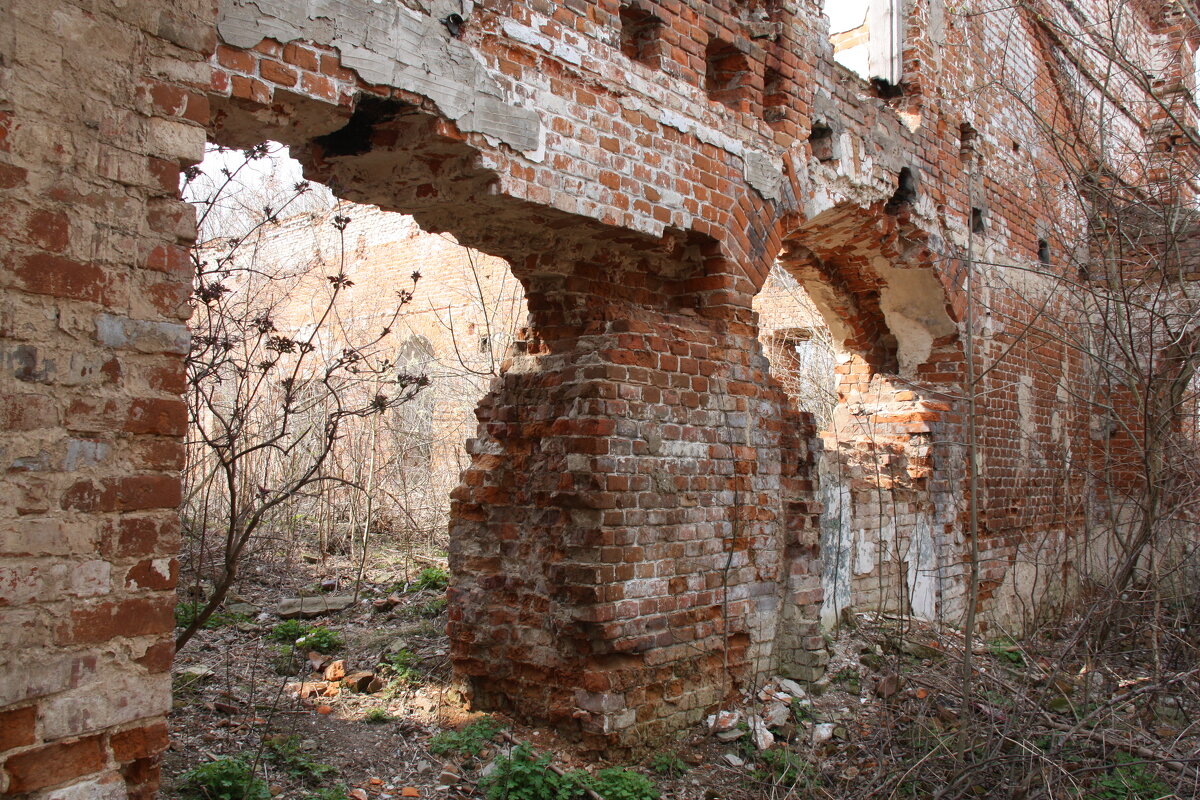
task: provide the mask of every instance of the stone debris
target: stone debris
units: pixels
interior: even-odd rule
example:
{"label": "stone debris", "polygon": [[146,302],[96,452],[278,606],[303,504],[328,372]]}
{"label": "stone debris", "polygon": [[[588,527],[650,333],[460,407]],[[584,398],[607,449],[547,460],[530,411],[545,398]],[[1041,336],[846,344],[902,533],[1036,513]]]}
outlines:
{"label": "stone debris", "polygon": [[239,614],[250,617],[256,616],[259,611],[258,607],[246,602],[235,602],[233,603],[228,603],[223,607],[227,613]]}
{"label": "stone debris", "polygon": [[728,731],[735,728],[741,720],[741,712],[738,710],[723,710],[714,715],[710,715],[707,719],[708,727],[713,731],[717,733]]}
{"label": "stone debris", "polygon": [[814,745],[819,745],[832,739],[834,735],[834,730],[836,726],[834,723],[819,723],[813,726],[812,736]]}
{"label": "stone debris", "polygon": [[438,790],[445,790],[459,783],[462,779],[462,775],[457,768],[450,764],[446,764],[442,766],[438,781]]}
{"label": "stone debris", "polygon": [[219,701],[214,701],[212,705],[215,710],[222,713],[232,715],[241,713],[241,707],[235,703],[217,700]]}
{"label": "stone debris", "polygon": [[346,676],[343,681],[345,685],[357,692],[364,693],[371,693],[379,691],[384,688],[384,682],[374,671],[358,671]]}
{"label": "stone debris", "polygon": [[312,618],[341,611],[353,605],[354,601],[353,595],[330,595],[326,596],[292,598],[281,600],[276,608],[276,615],[283,619],[304,618]]}
{"label": "stone debris", "polygon": [[791,718],[792,714],[790,705],[782,702],[775,701],[767,704],[762,713],[762,718],[767,727],[772,728],[777,728],[787,723]]}
{"label": "stone debris", "polygon": [[744,767],[745,761],[733,753],[725,753],[722,758],[729,767],[739,768]]}
{"label": "stone debris", "polygon": [[902,688],[903,682],[902,677],[895,673],[889,673],[880,678],[875,688],[876,695],[885,699],[892,697]]}
{"label": "stone debris", "polygon": [[757,715],[752,715],[748,720],[749,730],[755,745],[760,751],[766,751],[775,744],[775,738],[762,718]]}
{"label": "stone debris", "polygon": [[204,680],[214,675],[214,670],[206,665],[197,664],[183,668],[177,674],[182,677],[194,680]]}
{"label": "stone debris", "polygon": [[375,610],[380,612],[389,610],[400,604],[402,600],[400,596],[396,594],[391,594],[384,598],[378,598],[371,601],[372,605]]}

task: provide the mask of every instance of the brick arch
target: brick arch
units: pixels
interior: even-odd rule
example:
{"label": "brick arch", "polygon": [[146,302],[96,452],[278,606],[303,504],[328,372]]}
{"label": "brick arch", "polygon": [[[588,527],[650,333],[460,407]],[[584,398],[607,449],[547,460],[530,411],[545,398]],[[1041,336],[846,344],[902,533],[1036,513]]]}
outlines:
{"label": "brick arch", "polygon": [[[729,694],[781,669],[805,678],[819,675],[821,641],[816,628],[816,509],[812,488],[814,429],[767,379],[767,363],[756,348],[749,302],[779,247],[772,202],[746,183],[743,156],[691,138],[683,154],[706,165],[686,187],[705,200],[702,216],[679,220],[651,180],[624,216],[618,199],[598,209],[545,185],[572,172],[563,155],[542,168],[513,152],[533,142],[498,142],[467,114],[456,119],[427,97],[404,88],[370,83],[347,65],[347,55],[309,40],[222,43],[216,52],[211,138],[244,146],[268,137],[289,144],[308,175],[345,198],[411,214],[428,230],[451,232],[461,243],[506,259],[527,293],[528,324],[478,411],[479,429],[467,446],[472,462],[452,496],[450,633],[455,674],[477,708],[503,708],[575,734],[597,749],[623,748],[695,722]],[[619,141],[598,137],[595,158],[610,158],[613,170],[632,163]],[[627,179],[601,170],[596,186],[627,191]],[[654,152],[678,151],[678,134],[668,131]],[[527,120],[519,109],[488,107]]]}
{"label": "brick arch", "polygon": [[913,225],[902,222],[881,203],[867,209],[850,204],[839,205],[790,228],[782,238],[783,248],[778,260],[808,291],[833,333],[836,342],[875,371],[920,380],[921,368],[957,342],[957,330],[954,307],[939,278],[946,266],[928,244],[928,234]]}
{"label": "brick arch", "polygon": [[824,594],[822,623],[834,625],[844,607],[898,611],[931,618],[945,615],[960,591],[949,543],[959,517],[959,500],[950,487],[961,457],[954,443],[961,440],[955,397],[961,393],[963,357],[953,302],[941,283],[953,262],[939,258],[928,235],[910,221],[912,197],[889,199],[865,207],[845,202],[804,220],[792,214],[782,220],[780,265],[799,281],[828,325],[839,357],[835,372],[837,400],[831,425],[821,433],[822,449],[818,457],[822,508],[819,556]]}

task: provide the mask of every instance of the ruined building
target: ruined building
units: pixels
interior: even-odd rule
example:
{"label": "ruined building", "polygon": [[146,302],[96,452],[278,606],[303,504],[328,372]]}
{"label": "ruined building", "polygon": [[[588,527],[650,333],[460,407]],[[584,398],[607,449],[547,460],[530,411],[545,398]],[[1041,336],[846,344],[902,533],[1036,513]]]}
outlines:
{"label": "ruined building", "polygon": [[[970,606],[990,625],[1016,625],[1034,604],[1055,601],[1088,566],[1075,544],[1108,499],[1091,484],[1097,442],[1110,454],[1132,435],[1115,400],[1095,414],[1100,383],[1052,321],[1065,314],[1075,328],[1103,321],[1072,314],[1064,289],[1107,274],[1089,236],[1126,218],[1120,208],[1089,216],[1103,187],[1163,186],[1194,147],[1196,8],[1185,2],[1010,3],[874,0],[831,21],[816,2],[760,0],[512,0],[218,0],[3,0],[0,30],[0,449],[5,467],[0,508],[0,793],[41,798],[152,797],[166,737],[180,481],[194,210],[178,197],[180,170],[201,158],[205,140],[239,147],[278,139],[340,197],[412,214],[420,225],[507,261],[526,292],[527,332],[479,408],[469,467],[452,495],[450,629],[454,669],[477,707],[510,709],[574,732],[596,747],[630,746],[696,721],[731,691],[774,673],[813,678],[824,664],[820,616],[845,604],[901,610],[957,624]],[[839,351],[833,439],[794,407],[764,356],[751,303],[777,264],[808,290]],[[1174,274],[1198,277],[1185,258]]]}
{"label": "ruined building", "polygon": [[[384,514],[385,529],[411,539],[445,541],[451,492],[470,460],[465,448],[476,427],[475,410],[517,347],[524,347],[525,295],[510,266],[499,258],[459,246],[450,235],[423,232],[412,217],[343,201],[331,207],[301,212],[274,224],[255,226],[247,236],[202,232],[196,256],[214,272],[218,264],[232,265],[237,272],[272,278],[231,282],[234,301],[252,304],[247,312],[239,305],[238,316],[251,320],[270,319],[276,333],[314,345],[321,371],[349,346],[390,361],[384,371],[426,376],[430,384],[384,419],[353,417],[340,422],[340,444],[328,466],[329,473],[357,483],[355,465],[375,461],[375,485],[389,484],[388,496],[374,498],[375,514]],[[836,438],[831,416],[836,404],[834,372],[837,357],[827,327],[807,294],[789,274],[776,265],[754,300],[759,340],[771,364],[771,372],[800,409],[814,413],[819,428]],[[196,486],[213,467],[210,450],[193,435],[194,448],[187,465]],[[340,270],[350,282],[352,298],[337,303],[337,314],[325,317],[332,290],[328,276]],[[357,386],[339,386],[342,403],[366,404],[365,394],[378,388],[373,380],[359,381]],[[414,273],[421,275],[399,317],[393,320],[397,298],[388,288],[409,286]],[[182,506],[183,520],[202,517],[207,498],[199,495]],[[198,315],[188,322],[194,337],[210,334],[204,322],[207,307],[198,303]],[[257,413],[272,414],[279,397],[267,392],[253,403]],[[287,199],[261,186],[258,207],[285,204]],[[321,515],[319,510],[301,502],[285,514]],[[829,593],[826,617],[836,616],[836,593]],[[205,169],[217,174],[219,161],[206,161]],[[380,343],[374,339],[384,325],[389,329]],[[331,504],[345,508],[348,498],[333,499]],[[208,208],[207,191],[197,207]],[[257,207],[243,200],[228,205]],[[319,371],[307,362],[303,373]],[[874,563],[858,573],[870,576]]]}

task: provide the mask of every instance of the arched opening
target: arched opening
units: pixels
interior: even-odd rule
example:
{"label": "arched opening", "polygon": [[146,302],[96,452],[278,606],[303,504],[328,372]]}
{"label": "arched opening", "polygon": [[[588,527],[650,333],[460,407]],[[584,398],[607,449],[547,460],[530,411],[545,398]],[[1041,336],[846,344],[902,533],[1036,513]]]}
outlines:
{"label": "arched opening", "polygon": [[[475,410],[513,351],[527,314],[523,290],[505,261],[458,245],[451,235],[425,233],[412,217],[338,200],[323,185],[303,185],[299,166],[280,145],[269,143],[246,153],[213,151],[186,187],[202,218],[194,265],[197,274],[187,392],[192,411],[185,493],[180,611],[185,625],[220,587],[228,566],[238,574],[197,638],[180,653],[181,704],[193,709],[177,717],[176,732],[187,741],[202,734],[207,721],[194,707],[232,694],[250,706],[275,702],[282,684],[287,695],[310,692],[328,668],[275,635],[287,598],[336,606],[349,594],[372,610],[366,632],[341,615],[289,623],[337,636],[329,657],[376,676],[358,679],[363,687],[397,679],[397,663],[413,677],[407,700],[339,705],[338,715],[386,714],[423,699],[422,684],[446,691],[445,592],[407,592],[431,571],[445,575],[451,492],[471,460],[464,445],[476,432]],[[223,689],[206,680],[214,649],[237,652],[239,666]],[[229,561],[227,533],[241,518],[263,516]],[[193,751],[168,757],[169,785],[175,785]],[[315,722],[298,730],[324,736]],[[309,481],[296,478],[321,462]],[[234,191],[216,191],[226,183],[240,184]]]}
{"label": "arched opening", "polygon": [[[221,335],[237,345],[255,341],[255,333],[277,339],[233,362],[205,347],[193,347],[190,395],[195,417],[212,422],[223,406],[237,411],[232,420],[269,414],[283,403],[279,393],[260,389],[239,397],[231,370],[259,365],[268,378],[283,380],[265,367],[285,341],[293,342],[302,361],[290,378],[302,384],[302,439],[268,426],[257,435],[264,441],[277,434],[289,439],[290,456],[279,463],[246,462],[241,468],[260,491],[281,481],[280,470],[300,468],[302,451],[323,459],[314,483],[299,486],[270,513],[265,523],[284,534],[273,541],[293,556],[310,545],[316,557],[359,550],[364,529],[392,535],[385,547],[445,557],[450,493],[467,461],[463,446],[474,430],[474,412],[524,322],[524,293],[505,262],[458,245],[450,236],[424,233],[411,217],[338,200],[322,185],[302,183],[300,167],[280,145],[267,144],[261,158],[245,161],[242,152],[213,149],[187,189],[202,218],[197,316],[192,322],[200,343]],[[191,520],[217,510],[210,485],[211,456],[202,437],[192,437],[194,457],[184,495],[203,506],[184,510]],[[404,381],[418,377],[427,382],[379,417],[368,412],[371,398],[389,398]],[[329,449],[319,446],[331,405],[360,410],[339,422],[337,441]],[[336,387],[328,376],[349,349],[359,350],[356,363],[342,365],[354,379]],[[345,278],[338,300],[330,303],[330,284],[337,274]],[[212,386],[227,395],[217,403],[201,402]],[[364,493],[369,488],[374,495],[368,522]],[[246,431],[245,447],[253,447],[256,435]],[[412,297],[397,298],[397,286]],[[284,358],[274,371],[291,364]]]}
{"label": "arched opening", "polygon": [[[475,432],[467,447],[468,464],[451,496],[449,532],[449,652],[458,685],[479,709],[501,709],[552,724],[597,749],[626,746],[686,725],[735,686],[781,668],[803,678],[819,678],[821,641],[815,630],[811,434],[764,378],[766,365],[755,353],[745,274],[707,224],[681,230],[656,220],[651,232],[613,223],[621,218],[587,199],[552,196],[540,185],[519,186],[536,199],[513,195],[512,176],[529,174],[524,166],[500,170],[506,152],[485,137],[469,135],[408,94],[373,87],[336,108],[278,90],[269,108],[253,98],[219,98],[211,130],[215,140],[243,146],[266,134],[291,144],[307,175],[347,200],[410,213],[418,226],[510,263],[528,304],[528,323],[500,360],[494,331],[452,323],[469,341],[454,355],[487,360],[488,391],[475,410]],[[517,138],[527,117],[510,108],[501,140],[532,150],[535,144]],[[356,214],[335,214],[333,228],[353,246]],[[273,60],[280,48],[267,39],[252,58]],[[418,309],[420,285],[406,309]]]}
{"label": "arched opening", "polygon": [[[957,418],[951,414],[961,369],[956,326],[949,314],[944,292],[931,268],[933,255],[927,248],[896,233],[892,216],[917,197],[916,180],[902,176],[896,194],[878,209],[834,208],[797,227],[788,235],[774,274],[756,301],[765,347],[773,356],[773,371],[786,386],[798,382],[793,372],[799,353],[810,373],[799,378],[806,390],[788,392],[801,408],[817,415],[824,447],[818,466],[822,504],[821,549],[824,595],[822,624],[834,626],[845,608],[907,613],[932,620],[958,614],[955,584],[946,581],[945,541],[958,513],[956,501],[944,492],[940,477],[953,461]],[[781,291],[802,299],[791,313],[805,324],[779,329],[767,313],[768,301]]]}
{"label": "arched opening", "polygon": [[770,363],[772,374],[799,409],[812,414],[820,431],[830,426],[838,400],[835,369],[838,358],[829,327],[808,293],[796,278],[778,264],[770,272],[764,285],[754,299],[754,310],[758,317],[759,340]]}

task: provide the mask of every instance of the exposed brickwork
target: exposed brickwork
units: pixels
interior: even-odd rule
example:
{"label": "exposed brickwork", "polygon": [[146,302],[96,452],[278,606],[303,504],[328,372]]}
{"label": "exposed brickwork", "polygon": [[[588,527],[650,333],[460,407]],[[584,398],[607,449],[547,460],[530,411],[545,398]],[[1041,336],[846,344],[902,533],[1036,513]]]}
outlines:
{"label": "exposed brickwork", "polygon": [[[147,733],[145,754],[112,735],[158,725],[167,707],[171,571],[145,565],[170,559],[175,540],[182,333],[194,212],[176,197],[179,167],[198,159],[204,134],[234,145],[274,138],[296,146],[309,172],[343,196],[413,213],[422,225],[507,260],[526,291],[532,317],[524,348],[480,409],[471,467],[455,495],[451,639],[456,668],[480,706],[507,705],[587,735],[598,746],[629,744],[697,718],[727,693],[775,671],[818,669],[819,545],[831,526],[813,426],[768,379],[750,303],[778,258],[806,285],[847,357],[839,366],[840,440],[825,445],[850,475],[851,531],[878,531],[905,603],[952,620],[963,608],[962,331],[968,265],[991,317],[977,320],[981,384],[983,608],[1004,613],[1005,599],[1021,592],[1028,547],[1050,551],[1051,575],[1063,574],[1083,483],[1070,450],[1088,441],[1088,420],[1066,392],[1087,377],[1064,350],[1026,333],[1048,285],[1005,272],[1081,235],[1033,116],[1056,120],[1070,78],[1048,25],[1058,11],[1010,6],[964,17],[926,0],[908,6],[899,96],[885,101],[835,64],[827,24],[812,4],[681,3],[541,3],[474,6],[456,36],[439,19],[389,4],[221,0],[214,34],[211,3],[133,1],[117,6],[16,0],[7,5],[0,40],[7,92],[0,106],[1,393],[23,407],[3,410],[0,617],[6,662],[0,709],[28,729],[6,740],[0,791],[102,797],[150,795],[160,740]],[[1195,44],[1181,16],[1136,6],[1128,36],[1169,54]],[[1155,119],[1130,115],[1113,123],[1124,134],[1153,139]],[[1165,80],[1179,98],[1191,91],[1187,58]],[[1028,102],[993,84],[1001,64]],[[936,583],[914,592],[932,553]]]}
{"label": "exposed brickwork", "polygon": [[[215,44],[210,8],[204,3],[130,3],[117,5],[6,2],[0,44],[5,86],[0,106],[0,312],[0,454],[5,474],[0,493],[0,793],[32,797],[113,798],[154,789],[169,699],[176,515],[182,404],[179,384],[163,378],[181,372],[190,277],[185,258],[194,212],[177,198],[180,167],[200,158],[209,114],[207,56]],[[140,737],[150,729],[159,733],[135,756],[145,765],[128,777],[117,737]],[[164,579],[129,581],[147,562],[163,565]]]}

